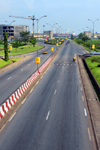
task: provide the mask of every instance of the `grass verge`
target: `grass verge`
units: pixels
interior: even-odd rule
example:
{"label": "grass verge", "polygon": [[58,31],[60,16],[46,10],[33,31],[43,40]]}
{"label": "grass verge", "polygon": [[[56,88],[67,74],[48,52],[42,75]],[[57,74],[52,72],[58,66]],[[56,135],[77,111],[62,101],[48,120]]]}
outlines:
{"label": "grass verge", "polygon": [[[36,44],[34,48],[32,45],[24,45],[26,46],[21,46],[17,48],[12,48],[11,55],[16,55],[28,53],[32,52],[37,50],[37,46]],[[3,50],[1,51],[0,52],[0,56],[4,56],[4,50]],[[43,46],[38,45],[38,49],[44,48],[43,47]],[[10,56],[10,53],[9,54]]]}
{"label": "grass verge", "polygon": [[92,73],[99,85],[100,87],[100,56],[92,56],[87,58],[86,57],[86,61]]}
{"label": "grass verge", "polygon": [[13,58],[15,59],[10,59],[7,61],[6,61],[2,59],[0,59],[0,68],[4,66],[13,62],[13,61],[17,61],[21,58]]}

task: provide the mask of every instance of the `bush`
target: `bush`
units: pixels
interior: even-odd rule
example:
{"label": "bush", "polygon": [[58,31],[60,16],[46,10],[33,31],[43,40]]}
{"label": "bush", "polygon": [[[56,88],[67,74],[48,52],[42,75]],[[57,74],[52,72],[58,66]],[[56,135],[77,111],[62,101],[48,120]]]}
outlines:
{"label": "bush", "polygon": [[96,62],[100,63],[100,56],[93,56],[91,57],[90,58],[92,63],[95,62]]}

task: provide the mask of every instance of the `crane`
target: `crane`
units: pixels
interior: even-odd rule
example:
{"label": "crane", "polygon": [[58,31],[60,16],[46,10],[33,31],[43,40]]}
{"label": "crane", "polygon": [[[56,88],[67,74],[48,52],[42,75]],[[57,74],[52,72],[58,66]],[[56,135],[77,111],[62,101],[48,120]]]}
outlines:
{"label": "crane", "polygon": [[41,28],[41,26],[38,31],[38,34],[40,32]]}
{"label": "crane", "polygon": [[33,22],[33,35],[34,33],[34,22],[35,18],[33,14],[33,16],[34,17],[28,16],[32,18],[21,17],[19,16],[12,16],[10,15],[9,17],[19,18],[24,19],[32,20]]}

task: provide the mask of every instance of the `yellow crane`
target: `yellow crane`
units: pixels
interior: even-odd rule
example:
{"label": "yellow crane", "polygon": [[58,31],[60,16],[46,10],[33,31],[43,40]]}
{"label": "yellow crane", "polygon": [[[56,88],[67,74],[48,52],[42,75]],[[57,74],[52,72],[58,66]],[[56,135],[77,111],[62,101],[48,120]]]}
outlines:
{"label": "yellow crane", "polygon": [[17,16],[12,16],[10,15],[9,17],[19,18],[24,19],[32,20],[33,22],[33,36],[34,34],[34,22],[35,18],[33,14],[33,17],[29,16],[28,15],[29,18]]}

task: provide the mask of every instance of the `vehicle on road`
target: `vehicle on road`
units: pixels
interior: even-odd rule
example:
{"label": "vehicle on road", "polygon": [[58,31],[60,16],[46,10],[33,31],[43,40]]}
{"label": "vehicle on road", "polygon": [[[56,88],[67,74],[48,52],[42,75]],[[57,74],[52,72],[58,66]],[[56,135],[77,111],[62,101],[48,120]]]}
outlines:
{"label": "vehicle on road", "polygon": [[47,52],[43,52],[43,54],[47,54]]}

